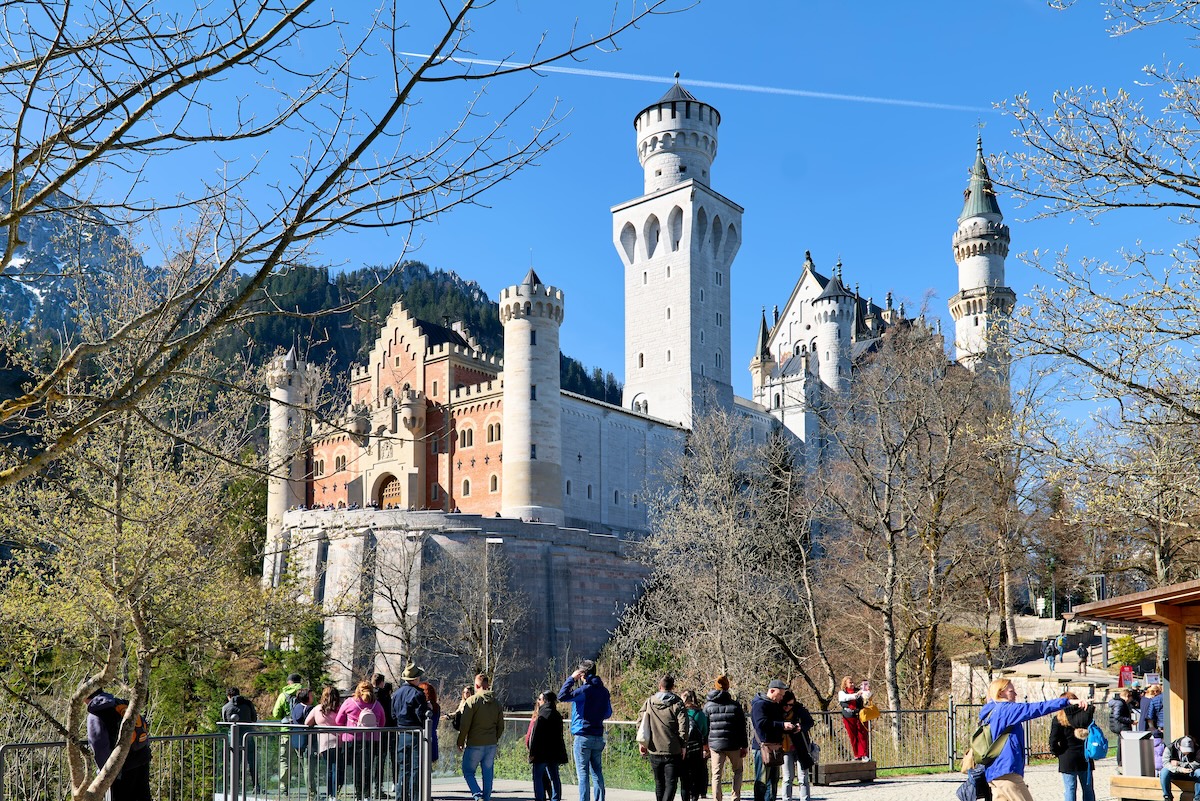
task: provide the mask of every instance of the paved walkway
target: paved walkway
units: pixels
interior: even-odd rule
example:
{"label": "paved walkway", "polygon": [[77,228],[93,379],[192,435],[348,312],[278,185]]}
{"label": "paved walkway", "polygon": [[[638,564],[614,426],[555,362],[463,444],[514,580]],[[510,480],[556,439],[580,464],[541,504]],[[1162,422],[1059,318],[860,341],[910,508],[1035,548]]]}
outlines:
{"label": "paved walkway", "polygon": [[[857,801],[935,801],[954,798],[954,792],[964,777],[957,773],[880,778],[869,784],[848,784],[813,788],[812,800],[819,801],[853,798]],[[1055,765],[1040,765],[1027,768],[1025,777],[1035,801],[1056,801],[1063,798],[1063,785]],[[471,797],[461,778],[455,779],[435,779],[433,797],[439,801],[470,801]],[[504,780],[495,782],[494,797],[498,801],[527,801],[532,798],[531,783]],[[1106,759],[1095,771],[1098,801],[1109,799],[1108,785],[1110,777],[1116,772],[1115,761]],[[607,788],[605,801],[655,801],[653,792]],[[563,801],[577,801],[578,787],[563,785]],[[752,800],[752,786],[748,783],[743,792],[744,801]]]}

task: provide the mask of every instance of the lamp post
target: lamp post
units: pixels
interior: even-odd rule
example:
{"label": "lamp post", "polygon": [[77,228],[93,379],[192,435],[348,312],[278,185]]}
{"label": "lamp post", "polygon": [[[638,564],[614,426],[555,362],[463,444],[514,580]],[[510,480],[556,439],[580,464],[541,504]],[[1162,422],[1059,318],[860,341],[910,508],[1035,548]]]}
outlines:
{"label": "lamp post", "polygon": [[499,537],[486,537],[484,543],[484,601],[483,608],[484,636],[484,657],[483,671],[484,675],[491,679],[490,659],[491,621],[490,586],[489,574],[490,554],[488,546],[493,545],[503,545],[504,539]]}

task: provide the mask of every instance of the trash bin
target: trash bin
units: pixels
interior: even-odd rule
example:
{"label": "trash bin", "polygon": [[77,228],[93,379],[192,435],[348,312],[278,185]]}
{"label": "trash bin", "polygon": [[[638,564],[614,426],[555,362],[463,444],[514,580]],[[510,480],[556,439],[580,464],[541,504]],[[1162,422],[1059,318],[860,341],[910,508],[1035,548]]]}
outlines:
{"label": "trash bin", "polygon": [[1120,735],[1119,747],[1122,764],[1122,774],[1126,776],[1156,776],[1154,758],[1153,743],[1150,732],[1144,731],[1123,731]]}

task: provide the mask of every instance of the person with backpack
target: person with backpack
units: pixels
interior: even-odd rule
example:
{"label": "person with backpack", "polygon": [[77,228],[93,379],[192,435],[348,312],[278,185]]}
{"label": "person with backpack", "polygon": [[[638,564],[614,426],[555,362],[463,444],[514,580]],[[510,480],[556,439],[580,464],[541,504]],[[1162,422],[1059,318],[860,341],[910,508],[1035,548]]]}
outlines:
{"label": "person with backpack", "polygon": [[[1077,787],[1082,790],[1082,801],[1095,801],[1096,797],[1093,776],[1094,763],[1083,752],[1088,729],[1093,722],[1094,708],[1068,707],[1057,712],[1052,719],[1049,734],[1049,750],[1058,757],[1058,769],[1063,781],[1065,801],[1077,801]],[[1069,691],[1060,696],[1075,701],[1078,695]]]}
{"label": "person with backpack", "polygon": [[[285,723],[290,723],[291,711],[296,699],[296,695],[303,685],[303,680],[300,674],[294,672],[289,674],[285,683],[272,706],[271,719]],[[290,770],[288,738],[284,737],[280,742],[279,755],[279,788],[282,793],[287,794],[290,783],[291,775]]]}
{"label": "person with backpack", "polygon": [[539,696],[525,736],[525,742],[532,774],[534,801],[562,801],[560,766],[568,762],[563,736],[564,728],[563,719],[557,708],[557,696],[553,691],[546,691]]}
{"label": "person with backpack", "polygon": [[1086,709],[1090,705],[1086,699],[1071,699],[1064,697],[1038,702],[1022,703],[1016,701],[1017,693],[1011,681],[1005,678],[996,678],[989,684],[988,700],[979,713],[980,723],[990,726],[993,742],[1003,739],[997,755],[989,762],[976,762],[986,766],[985,775],[993,794],[993,801],[1034,801],[1023,777],[1025,765],[1025,735],[1023,722],[1054,713],[1073,705]]}
{"label": "person with backpack", "polygon": [[682,801],[699,801],[706,793],[708,781],[709,735],[709,721],[701,706],[698,694],[693,690],[687,690],[682,695],[689,721],[689,735],[685,743],[680,775],[680,792]]}
{"label": "person with backpack", "polygon": [[316,797],[316,751],[312,743],[312,735],[302,730],[308,715],[313,708],[311,689],[303,686],[296,692],[289,720],[290,725],[297,727],[289,737],[289,763],[299,766],[303,775],[306,789],[310,798]]}
{"label": "person with backpack", "polygon": [[[254,730],[244,724],[252,724],[258,721],[256,709],[250,701],[242,696],[239,689],[231,686],[227,690],[227,701],[221,711],[221,721],[241,724],[236,735],[242,739],[242,771],[243,781],[248,783],[254,793],[259,792],[256,752],[257,738],[243,736]],[[235,732],[230,727],[230,737],[233,738]],[[226,783],[230,781],[230,776],[226,774]]]}
{"label": "person with backpack", "polygon": [[[117,750],[121,724],[129,702],[98,689],[87,698],[87,738],[98,770],[103,768],[113,751]],[[150,778],[150,764],[152,756],[148,740],[148,727],[144,718],[139,714],[135,720],[131,735],[133,742],[119,773],[110,788],[110,801],[151,801]]]}
{"label": "person with backpack", "polygon": [[1046,640],[1043,647],[1043,656],[1048,667],[1049,672],[1055,672],[1055,664],[1058,654],[1058,648],[1057,644],[1053,638]]}
{"label": "person with backpack", "polygon": [[372,795],[372,780],[380,737],[378,729],[386,719],[381,705],[375,699],[372,682],[364,680],[357,684],[354,694],[343,702],[335,717],[335,725],[351,727],[353,731],[341,734],[342,748],[348,750],[347,761],[353,766],[355,794],[356,799],[370,799]]}
{"label": "person with backpack", "polygon": [[659,680],[659,691],[648,698],[641,708],[638,718],[639,722],[637,738],[641,755],[649,757],[654,779],[656,801],[673,801],[677,791],[684,748],[690,733],[690,723],[683,700],[674,693],[674,677],[668,674]]}
{"label": "person with backpack", "polygon": [[1081,642],[1076,649],[1076,655],[1078,659],[1077,669],[1077,673],[1087,676],[1088,674],[1089,650],[1087,646]]}

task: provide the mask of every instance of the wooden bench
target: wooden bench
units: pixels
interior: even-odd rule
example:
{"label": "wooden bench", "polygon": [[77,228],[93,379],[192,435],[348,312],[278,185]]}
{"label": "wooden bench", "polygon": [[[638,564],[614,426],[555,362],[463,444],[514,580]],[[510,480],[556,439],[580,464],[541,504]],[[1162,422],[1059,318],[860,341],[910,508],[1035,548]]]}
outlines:
{"label": "wooden bench", "polygon": [[836,783],[856,781],[861,782],[873,782],[877,776],[877,764],[873,759],[871,761],[865,761],[821,763],[816,766],[814,780],[815,785],[825,786]]}
{"label": "wooden bench", "polygon": [[[1127,799],[1139,801],[1162,801],[1163,797],[1160,782],[1157,776],[1151,777],[1115,775],[1110,779],[1110,795],[1116,801]],[[1194,801],[1194,781],[1185,779],[1172,779],[1172,796],[1179,801]]]}

